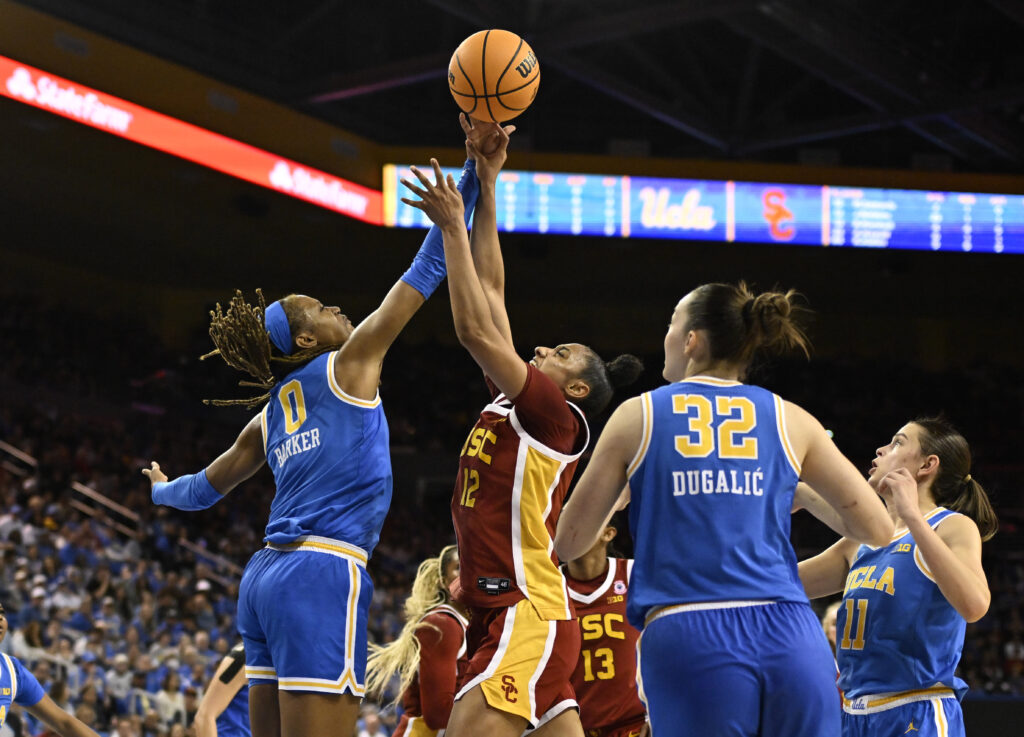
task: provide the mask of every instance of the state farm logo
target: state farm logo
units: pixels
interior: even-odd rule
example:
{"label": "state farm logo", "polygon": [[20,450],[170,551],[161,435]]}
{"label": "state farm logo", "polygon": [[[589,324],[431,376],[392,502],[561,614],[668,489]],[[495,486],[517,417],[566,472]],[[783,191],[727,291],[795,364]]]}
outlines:
{"label": "state farm logo", "polygon": [[278,160],[269,174],[269,183],[274,188],[301,197],[305,198],[342,212],[361,216],[364,215],[369,203],[368,198],[358,193],[347,190],[338,179],[326,179],[297,166],[293,167],[287,162]]}
{"label": "state farm logo", "polygon": [[6,87],[11,96],[80,120],[98,127],[121,133],[126,133],[133,119],[133,114],[117,107],[103,103],[94,92],[78,93],[72,85],[62,87],[59,82],[46,76],[41,76],[34,80],[31,72],[23,67],[17,67],[6,81]]}

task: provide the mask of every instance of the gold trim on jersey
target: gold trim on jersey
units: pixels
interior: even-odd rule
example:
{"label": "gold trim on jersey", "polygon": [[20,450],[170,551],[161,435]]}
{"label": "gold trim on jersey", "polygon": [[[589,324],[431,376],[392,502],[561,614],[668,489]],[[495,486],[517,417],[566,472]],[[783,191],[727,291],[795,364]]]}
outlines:
{"label": "gold trim on jersey", "polygon": [[260,415],[261,419],[260,421],[264,455],[266,455],[267,449],[268,430],[267,425],[267,416],[269,407],[269,403],[262,408]]}
{"label": "gold trim on jersey", "polygon": [[374,408],[381,404],[379,390],[371,401],[351,396],[344,391],[337,382],[335,371],[335,362],[340,351],[335,351],[330,354],[326,366],[328,384],[333,394],[342,401],[348,404],[363,408]]}
{"label": "gold trim on jersey", "polygon": [[699,375],[700,376],[688,377],[677,383],[685,383],[689,382],[709,385],[712,386],[724,387],[741,385],[742,382],[734,380],[727,380],[716,377]]}
{"label": "gold trim on jersey", "polygon": [[535,439],[522,427],[514,406],[508,415],[510,425],[519,437],[519,446],[515,469],[511,500],[511,549],[517,587],[533,604],[541,618],[547,620],[569,620],[573,616],[565,580],[561,571],[552,560],[553,540],[547,528],[547,520],[551,510],[552,496],[567,466],[579,458],[589,443],[589,427],[582,412],[571,403],[566,402],[575,414],[585,434],[580,450],[570,455],[558,452]]}
{"label": "gold trim on jersey", "polygon": [[645,458],[649,448],[653,432],[653,423],[654,417],[652,399],[650,392],[646,392],[641,395],[642,417],[642,433],[641,442],[637,452],[627,468],[626,474],[628,480],[633,475]]}
{"label": "gold trim on jersey", "polygon": [[948,737],[948,721],[945,714],[941,698],[935,698],[930,700],[933,710],[934,720],[938,737]]}
{"label": "gold trim on jersey", "polygon": [[290,543],[267,543],[265,547],[281,552],[293,552],[297,550],[330,554],[351,560],[365,568],[368,556],[362,548],[341,541],[323,537],[310,535],[300,537]]}
{"label": "gold trim on jersey", "polygon": [[919,701],[930,700],[936,701],[947,698],[955,698],[955,692],[946,686],[936,685],[929,688],[862,696],[852,700],[848,699],[845,694],[842,694],[843,709],[847,714],[858,715],[876,713]]}
{"label": "gold trim on jersey", "polygon": [[15,667],[14,666],[11,657],[5,653],[0,653],[3,657],[7,665],[11,684],[11,704],[14,705],[18,692],[18,680]]}
{"label": "gold trim on jersey", "polygon": [[789,440],[785,418],[784,407],[783,400],[778,395],[772,394],[776,410],[776,424],[780,440],[788,460],[791,466],[799,476],[801,472],[801,465],[797,458]]}

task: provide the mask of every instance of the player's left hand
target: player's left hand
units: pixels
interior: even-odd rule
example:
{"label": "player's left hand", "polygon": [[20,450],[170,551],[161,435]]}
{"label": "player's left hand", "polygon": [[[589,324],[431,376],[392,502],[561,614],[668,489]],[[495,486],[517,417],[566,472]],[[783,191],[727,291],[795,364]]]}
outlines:
{"label": "player's left hand", "polygon": [[166,475],[160,470],[160,465],[156,462],[152,462],[150,468],[143,468],[142,473],[149,478],[152,484],[160,482],[166,482],[168,479]]}
{"label": "player's left hand", "polygon": [[899,468],[887,473],[879,482],[879,491],[884,495],[889,495],[892,504],[900,518],[905,522],[916,516],[921,516],[918,498],[918,488],[916,479],[907,468]]}
{"label": "player's left hand", "polygon": [[415,166],[409,168],[422,185],[422,189],[405,179],[401,180],[402,184],[422,199],[418,200],[401,198],[402,202],[424,212],[442,230],[458,226],[464,230],[464,206],[461,195],[452,175],[444,176],[437,160],[432,158],[431,165],[434,171],[434,183]]}

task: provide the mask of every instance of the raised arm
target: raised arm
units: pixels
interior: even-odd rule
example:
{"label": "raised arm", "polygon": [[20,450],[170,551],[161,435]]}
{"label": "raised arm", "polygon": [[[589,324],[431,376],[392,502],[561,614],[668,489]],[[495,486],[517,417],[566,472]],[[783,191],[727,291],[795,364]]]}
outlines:
{"label": "raised arm", "polygon": [[793,403],[785,402],[784,410],[789,439],[796,457],[802,461],[801,478],[829,504],[834,508],[850,538],[858,542],[879,546],[888,543],[894,531],[893,523],[880,499],[863,476],[838,449],[815,417]]}
{"label": "raised arm", "polygon": [[231,447],[210,464],[207,468],[197,473],[180,476],[170,483],[157,462],[142,471],[151,481],[153,502],[187,511],[194,511],[209,508],[241,483],[252,476],[265,462],[266,458],[263,444],[261,412],[250,420]]}
{"label": "raised arm", "polygon": [[806,482],[799,481],[795,491],[792,511],[806,510],[812,515],[842,537],[848,536],[849,532],[842,518],[832,505],[826,501],[810,487]]}
{"label": "raised arm", "polygon": [[844,590],[845,584],[854,556],[859,545],[853,541],[843,538],[821,553],[808,559],[799,562],[798,567],[799,575],[807,596],[812,599],[830,595]]}
{"label": "raised arm", "polygon": [[923,517],[918,502],[917,480],[905,467],[887,473],[880,483],[880,490],[890,493],[898,515],[910,532],[935,582],[949,603],[969,622],[976,622],[987,612],[991,598],[986,576],[981,564],[981,537],[975,522],[964,515],[956,515],[945,518],[935,530]]}
{"label": "raised arm", "polygon": [[[335,361],[335,375],[341,389],[356,398],[371,399],[376,395],[382,365],[385,354],[404,327],[445,277],[445,261],[441,230],[435,224],[428,232],[411,266],[402,277],[390,290],[379,307],[360,323],[340,350],[339,360]],[[473,211],[479,191],[474,162],[467,160],[457,189],[466,219]],[[460,225],[465,232],[465,219]]]}
{"label": "raised arm", "polygon": [[412,169],[422,188],[407,182],[402,183],[421,198],[417,202],[403,197],[402,201],[425,212],[442,231],[454,323],[457,336],[483,370],[500,390],[510,397],[517,397],[526,382],[527,365],[516,353],[514,348],[495,324],[487,298],[473,262],[469,241],[462,219],[463,213],[462,203],[452,177],[444,177],[436,159],[431,159],[435,177],[434,183],[417,168]]}
{"label": "raised arm", "polygon": [[557,555],[563,561],[574,560],[589,550],[616,510],[621,507],[627,480],[627,466],[636,455],[642,437],[642,413],[641,398],[635,397],[619,406],[608,421],[597,443],[592,457],[563,511],[558,522],[554,543]]}
{"label": "raised arm", "polygon": [[490,308],[491,316],[496,327],[509,344],[513,344],[512,336],[505,303],[505,274],[497,227],[496,208],[496,182],[506,159],[510,133],[515,131],[515,126],[506,126],[474,120],[461,113],[460,122],[467,137],[467,154],[476,161],[476,170],[480,186],[480,193],[473,219],[472,229],[470,235],[470,248],[475,269]]}

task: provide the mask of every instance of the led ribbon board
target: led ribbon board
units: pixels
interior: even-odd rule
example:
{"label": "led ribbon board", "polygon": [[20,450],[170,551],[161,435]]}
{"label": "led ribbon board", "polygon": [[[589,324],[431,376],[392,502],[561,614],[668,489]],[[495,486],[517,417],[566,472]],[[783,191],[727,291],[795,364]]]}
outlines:
{"label": "led ribbon board", "polygon": [[0,55],[0,95],[16,100],[143,145],[177,156],[218,171],[372,224],[382,224],[380,192],[311,168],[241,142],[58,77]]}
{"label": "led ribbon board", "polygon": [[[1018,195],[659,178],[519,171],[502,171],[496,191],[498,227],[505,232],[515,232],[624,237],[687,239],[717,242],[740,242],[1001,253],[1024,253],[1024,196]],[[399,201],[407,192],[399,179],[415,180],[406,164],[384,166],[384,225],[399,227],[429,227],[425,214]],[[445,174],[459,175],[460,169],[444,169]]]}

